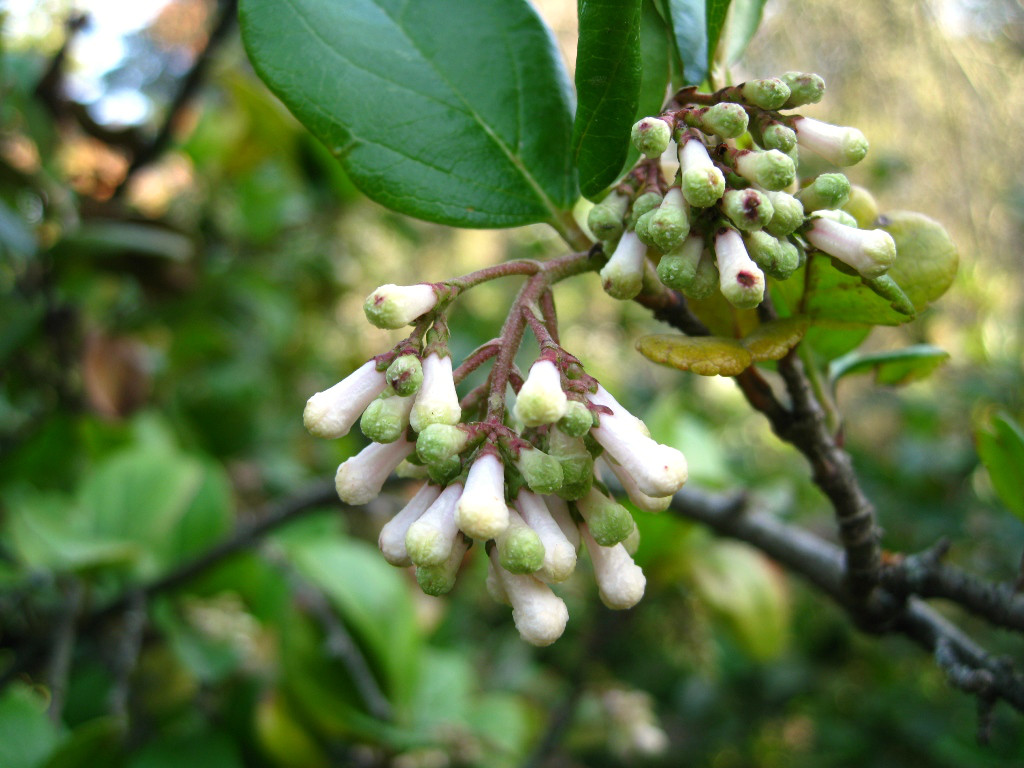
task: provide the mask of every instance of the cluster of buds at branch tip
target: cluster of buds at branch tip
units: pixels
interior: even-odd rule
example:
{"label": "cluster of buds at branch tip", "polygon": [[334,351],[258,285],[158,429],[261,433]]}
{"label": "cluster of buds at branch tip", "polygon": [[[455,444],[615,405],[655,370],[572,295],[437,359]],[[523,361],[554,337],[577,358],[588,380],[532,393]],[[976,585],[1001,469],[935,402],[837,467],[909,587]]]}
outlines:
{"label": "cluster of buds at branch tip", "polygon": [[[631,134],[636,147],[647,156],[589,213],[588,226],[609,258],[601,272],[603,289],[614,298],[631,299],[639,295],[654,265],[659,281],[693,299],[709,299],[717,289],[736,308],[751,309],[764,299],[767,278],[786,281],[804,265],[809,253],[820,251],[830,255],[838,268],[860,276],[864,285],[890,301],[898,311],[912,313],[912,305],[887,271],[896,259],[891,238],[879,229],[861,233],[850,219],[837,220],[831,213],[855,204],[849,179],[836,171],[797,182],[800,151],[810,151],[841,167],[857,163],[866,155],[868,144],[861,131],[782,112],[821,101],[826,84],[816,73],[788,72],[780,77],[751,80],[708,94],[689,87],[676,94],[662,114],[637,121]],[[679,165],[674,180],[662,176],[660,158],[675,142]]]}
{"label": "cluster of buds at branch tip", "polygon": [[[502,337],[475,351],[455,371],[448,345],[445,284],[402,289],[387,285],[372,294],[366,306],[391,306],[374,316],[391,318],[379,324],[415,323],[411,334],[392,349],[368,362],[344,381],[310,399],[304,418],[312,433],[327,436],[343,436],[357,420],[371,444],[338,466],[335,485],[342,502],[363,505],[379,495],[392,472],[424,478],[413,498],[381,528],[378,544],[386,560],[397,567],[414,568],[417,584],[430,596],[453,590],[464,559],[476,550],[488,556],[488,591],[511,606],[514,623],[525,641],[546,646],[564,633],[569,611],[555,589],[573,574],[585,544],[602,601],[618,610],[633,607],[643,595],[645,578],[631,557],[639,538],[633,515],[610,495],[604,482],[615,477],[632,503],[644,511],[661,512],[688,477],[686,460],[677,449],[654,442],[642,422],[628,412],[558,343],[553,312],[542,312],[539,290],[514,303]],[[648,203],[658,243],[681,246],[687,236],[687,205],[678,190]],[[644,262],[647,248],[632,230],[621,234],[619,253],[635,252],[623,268],[612,257],[602,274],[619,289]],[[490,359],[494,361],[482,395],[471,393],[460,403],[456,382]],[[515,352],[529,329],[542,347],[524,379],[514,368]],[[509,382],[515,391],[514,407],[505,402]],[[477,278],[467,275],[459,285],[472,285]]]}

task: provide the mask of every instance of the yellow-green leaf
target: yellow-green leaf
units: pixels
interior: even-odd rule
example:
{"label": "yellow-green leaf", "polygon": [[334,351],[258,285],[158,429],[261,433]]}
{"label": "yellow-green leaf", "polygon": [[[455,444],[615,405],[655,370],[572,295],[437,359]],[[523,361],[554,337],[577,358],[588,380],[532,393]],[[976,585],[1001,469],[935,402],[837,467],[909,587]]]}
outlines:
{"label": "yellow-green leaf", "polygon": [[893,237],[897,248],[897,260],[888,273],[904,291],[918,310],[940,297],[950,288],[958,268],[958,254],[955,246],[942,225],[924,214],[908,211],[896,211],[882,216],[879,221],[880,226]]}
{"label": "yellow-green leaf", "polygon": [[809,326],[809,321],[803,317],[789,317],[762,323],[741,341],[742,345],[751,353],[754,361],[778,360],[783,357],[802,340]]}
{"label": "yellow-green leaf", "polygon": [[707,376],[719,375],[724,376],[735,376],[751,365],[753,361],[751,354],[741,343],[733,339],[718,337],[691,337],[673,334],[661,334],[641,337],[636,344],[637,348],[645,357],[657,363]]}

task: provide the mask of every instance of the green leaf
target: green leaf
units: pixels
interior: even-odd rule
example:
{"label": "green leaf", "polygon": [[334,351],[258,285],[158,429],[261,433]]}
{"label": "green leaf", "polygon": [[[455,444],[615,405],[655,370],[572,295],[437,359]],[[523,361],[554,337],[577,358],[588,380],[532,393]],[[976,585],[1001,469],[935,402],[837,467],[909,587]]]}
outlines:
{"label": "green leaf", "polygon": [[687,85],[699,85],[707,77],[709,56],[708,37],[705,9],[705,0],[667,0],[670,18],[677,51],[683,66],[683,82]]}
{"label": "green leaf", "polygon": [[[123,764],[119,754],[124,733],[123,721],[113,716],[103,716],[89,721],[77,727],[66,741],[65,740],[45,764],[45,768],[91,768],[98,765],[109,766],[115,768]],[[195,764],[190,761],[189,765]]]}
{"label": "green leaf", "polygon": [[932,345],[922,344],[888,352],[863,354],[852,352],[831,362],[829,366],[829,378],[834,384],[844,376],[865,373],[874,373],[876,382],[883,385],[897,386],[907,384],[925,378],[949,358],[949,353]]}
{"label": "green leaf", "polygon": [[820,253],[809,255],[806,266],[805,289],[801,310],[815,322],[824,321],[873,325],[899,325],[911,319],[891,308],[888,301],[880,297],[864,284],[859,277],[841,272],[833,266],[831,258]]}
{"label": "green leaf", "polygon": [[725,60],[728,65],[736,63],[742,56],[761,22],[763,10],[766,0],[732,0],[730,7],[730,14],[726,31],[725,46]]}
{"label": "green leaf", "polygon": [[184,765],[193,768],[240,768],[245,764],[236,744],[224,733],[210,731],[187,736],[173,735],[165,735],[142,748],[129,763],[128,768],[179,768]]}
{"label": "green leaf", "polygon": [[749,334],[741,340],[741,344],[749,351],[756,362],[781,359],[802,340],[809,326],[808,319],[801,317],[790,317],[765,322],[759,325]]}
{"label": "green leaf", "polygon": [[243,39],[255,70],[298,119],[337,156],[356,185],[372,199],[399,212],[449,225],[472,227],[508,227],[552,219],[575,203],[577,189],[570,148],[573,109],[571,86],[549,32],[526,0],[418,0],[350,0],[344,3],[315,0],[241,0],[240,17]]}
{"label": "green leaf", "polygon": [[[654,0],[643,0],[640,23],[640,47],[642,63],[642,75],[638,105],[634,118],[634,122],[644,117],[660,114],[672,84],[673,68],[673,59],[675,48],[671,26],[658,10]],[[640,156],[639,151],[627,140],[628,153],[624,167],[628,169],[633,167]]]}
{"label": "green leaf", "polygon": [[880,226],[892,236],[897,248],[897,259],[888,273],[903,290],[914,305],[919,311],[943,295],[952,284],[957,272],[959,259],[956,247],[942,225],[924,214],[908,211],[894,211],[883,215],[879,220]]}
{"label": "green leaf", "polygon": [[1003,504],[1018,517],[1024,520],[1024,430],[1008,413],[998,413],[991,420],[991,424],[987,426],[980,426],[976,429],[975,436],[979,457],[989,474],[993,487]]}
{"label": "green leaf", "polygon": [[637,110],[642,73],[640,43],[641,0],[581,0],[579,4],[579,40],[575,78],[578,103],[573,129],[572,147],[582,195],[594,197],[619,176],[627,156],[630,130]]}
{"label": "green leaf", "polygon": [[719,43],[729,10],[730,0],[706,0],[707,52],[708,57],[707,62],[709,72],[712,67],[716,57]]}
{"label": "green leaf", "polygon": [[0,697],[0,766],[7,768],[33,768],[40,766],[58,743],[59,735],[57,729],[46,715],[46,703],[37,693],[20,684],[13,684]]}
{"label": "green leaf", "polygon": [[659,334],[641,337],[636,343],[637,349],[646,357],[654,362],[682,370],[689,370],[701,375],[710,376],[714,375],[733,376],[741,372],[752,364],[753,358],[750,352],[739,342],[733,339],[712,336],[702,337],[690,337],[679,334]]}

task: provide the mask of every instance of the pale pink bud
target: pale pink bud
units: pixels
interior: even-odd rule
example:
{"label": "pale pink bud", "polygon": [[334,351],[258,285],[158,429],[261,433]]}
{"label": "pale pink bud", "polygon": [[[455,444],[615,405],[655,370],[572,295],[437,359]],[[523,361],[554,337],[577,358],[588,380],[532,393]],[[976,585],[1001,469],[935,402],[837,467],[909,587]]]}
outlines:
{"label": "pale pink bud", "polygon": [[372,443],[357,454],[344,462],[338,468],[335,480],[336,489],[340,499],[347,504],[362,505],[378,496],[387,478],[396,468],[414,449],[414,445],[403,437],[394,442],[386,444]]}
{"label": "pale pink bud", "polygon": [[465,489],[456,507],[455,520],[459,528],[469,537],[482,542],[493,538],[505,530],[509,521],[504,490],[504,467],[495,452],[485,452],[476,459],[470,468],[467,478]]}
{"label": "pale pink bud", "polygon": [[412,563],[405,546],[405,540],[408,529],[429,507],[439,496],[442,489],[435,485],[424,483],[410,501],[390,520],[382,527],[378,540],[379,547],[386,560],[391,564],[398,567],[409,567]]}
{"label": "pale pink bud", "polygon": [[377,370],[375,360],[370,360],[343,380],[326,390],[315,394],[308,399],[303,415],[304,424],[307,430],[315,436],[327,438],[338,438],[346,435],[368,405],[383,392],[387,385],[384,372]]}
{"label": "pale pink bud", "polygon": [[601,456],[598,460],[599,466],[606,469],[616,477],[632,503],[640,510],[652,513],[662,512],[670,506],[673,496],[653,497],[643,493],[639,488],[634,478],[620,465],[613,458]]}
{"label": "pale pink bud", "polygon": [[455,507],[463,491],[462,484],[454,483],[446,488],[436,499],[417,521],[409,527],[405,540],[406,549],[411,560],[418,566],[431,566],[438,565],[446,561],[451,553],[454,542],[458,534],[458,528],[455,522]]}
{"label": "pale pink bud", "polygon": [[862,160],[868,151],[868,143],[863,133],[856,128],[836,126],[812,118],[796,117],[793,123],[799,146],[810,150],[837,166],[850,166]]}
{"label": "pale pink bud", "polygon": [[749,257],[741,236],[737,231],[727,227],[720,230],[715,237],[715,254],[719,269],[720,287],[723,296],[736,307],[748,309],[755,307],[762,302],[765,288],[765,282],[763,272]]}
{"label": "pale pink bud", "polygon": [[438,297],[434,287],[428,284],[418,284],[410,286],[402,286],[388,284],[379,287],[366,298],[364,305],[364,311],[368,320],[375,326],[385,329],[396,329],[411,323],[417,318],[434,308],[437,303]]}
{"label": "pale pink bud", "polygon": [[617,544],[611,547],[601,547],[584,527],[582,536],[592,561],[601,600],[608,607],[614,609],[628,609],[637,604],[643,596],[646,584],[646,579],[640,567],[636,565],[622,544]]}
{"label": "pale pink bud", "polygon": [[576,547],[565,535],[553,517],[543,497],[527,490],[521,490],[516,499],[515,505],[525,522],[538,536],[543,544],[545,553],[541,569],[536,575],[552,582],[564,581],[572,574],[576,564]]}
{"label": "pale pink bud", "polygon": [[423,382],[415,400],[410,417],[410,424],[415,431],[420,432],[429,425],[438,423],[450,425],[456,425],[462,416],[453,376],[452,362],[449,356],[440,357],[437,353],[432,353],[422,360]]}
{"label": "pale pink bud", "polygon": [[858,271],[862,276],[870,278],[881,277],[892,265],[897,257],[894,239],[882,229],[864,230],[845,225],[826,216],[823,212],[813,218],[810,226],[804,234],[808,242]]}
{"label": "pale pink bud", "polygon": [[497,561],[498,554],[495,547],[489,554],[496,576],[513,608],[513,619],[517,629],[524,640],[536,646],[548,646],[562,635],[568,620],[568,611],[564,602],[546,585],[531,575],[512,574],[500,567]]}
{"label": "pale pink bud", "polygon": [[529,373],[518,394],[514,409],[514,415],[528,427],[534,427],[555,422],[564,416],[568,408],[568,401],[561,385],[561,376],[554,362],[548,359],[539,359],[531,367]]}

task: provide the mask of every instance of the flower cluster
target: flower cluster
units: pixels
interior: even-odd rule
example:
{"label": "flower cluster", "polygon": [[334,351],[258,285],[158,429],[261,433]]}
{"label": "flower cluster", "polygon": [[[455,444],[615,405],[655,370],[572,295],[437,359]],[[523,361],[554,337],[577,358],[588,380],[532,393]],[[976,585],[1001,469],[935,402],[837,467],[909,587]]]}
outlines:
{"label": "flower cluster", "polygon": [[[437,596],[450,590],[472,544],[483,546],[488,558],[487,589],[496,600],[511,605],[514,623],[525,641],[547,646],[561,635],[569,618],[565,604],[552,588],[573,574],[582,545],[589,555],[602,601],[612,609],[632,608],[644,594],[645,577],[631,557],[638,539],[633,517],[610,493],[608,484],[619,486],[639,510],[663,511],[687,477],[687,463],[679,450],[655,442],[641,421],[629,413],[558,344],[554,320],[530,297],[547,289],[548,273],[534,263],[535,272],[513,308],[501,338],[481,347],[455,370],[447,345],[446,305],[466,284],[383,286],[368,297],[364,310],[373,324],[390,329],[413,323],[413,332],[393,349],[371,360],[335,386],[309,397],[303,419],[312,434],[333,439],[347,434],[357,422],[371,444],[337,468],[337,494],[347,504],[365,504],[379,494],[391,472],[422,478],[423,484],[407,504],[380,530],[379,547],[390,564],[415,568],[416,578],[424,592]],[[527,327],[537,336],[542,352],[523,378],[512,361]],[[494,357],[488,380],[459,400],[455,386],[468,372]],[[510,410],[505,395],[509,384],[517,395]]]}
{"label": "flower cluster", "polygon": [[[805,262],[808,250],[816,249],[828,255],[841,271],[859,275],[864,283],[902,312],[913,315],[913,306],[887,272],[897,256],[893,238],[881,229],[860,230],[857,219],[841,209],[850,204],[851,184],[842,173],[825,173],[800,185],[795,174],[800,150],[809,151],[840,168],[855,164],[865,157],[869,145],[860,131],[781,111],[820,101],[825,85],[818,75],[792,72],[777,78],[753,80],[708,94],[689,88],[679,92],[661,116],[643,118],[632,129],[633,144],[648,158],[589,212],[588,226],[610,257],[601,274],[605,290],[616,299],[632,299],[641,292],[648,259],[657,264],[657,275],[663,284],[696,299],[708,298],[717,290],[736,308],[755,308],[764,298],[766,276],[785,281]],[[673,145],[679,168],[671,183],[662,175],[661,158]]]}

